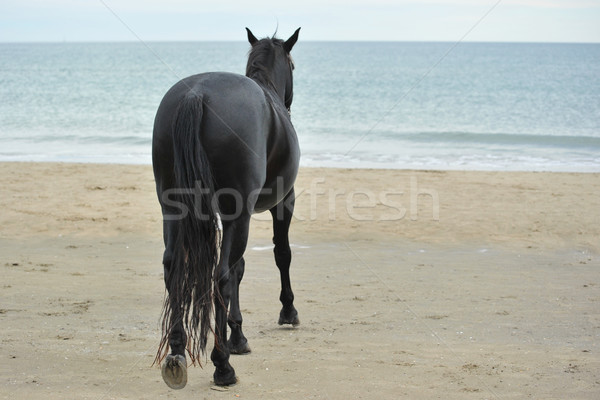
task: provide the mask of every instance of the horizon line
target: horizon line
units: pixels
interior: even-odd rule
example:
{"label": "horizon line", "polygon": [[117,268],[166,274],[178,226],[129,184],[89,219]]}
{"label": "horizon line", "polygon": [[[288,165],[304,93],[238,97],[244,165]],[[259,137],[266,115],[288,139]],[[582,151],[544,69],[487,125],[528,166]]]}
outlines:
{"label": "horizon line", "polygon": [[[146,40],[142,41],[138,40],[123,40],[119,39],[113,40],[99,40],[92,39],[88,40],[40,40],[6,41],[0,40],[0,44],[120,44],[153,43],[248,43],[244,40],[210,39],[206,40],[198,39],[164,39]],[[314,40],[302,40],[302,43],[456,43],[456,41],[450,40],[412,40],[400,39],[396,40],[382,39],[334,39],[330,40],[320,39]],[[465,40],[460,43],[491,44],[600,44],[600,41],[533,41],[525,40],[521,41],[483,40]]]}

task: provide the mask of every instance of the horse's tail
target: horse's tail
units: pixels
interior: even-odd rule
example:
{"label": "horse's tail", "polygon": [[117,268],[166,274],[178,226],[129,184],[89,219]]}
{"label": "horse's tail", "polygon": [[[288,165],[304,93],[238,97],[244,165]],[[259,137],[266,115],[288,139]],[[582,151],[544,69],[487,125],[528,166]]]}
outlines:
{"label": "horse's tail", "polygon": [[183,324],[185,334],[187,338],[187,351],[193,364],[200,363],[200,355],[205,353],[208,331],[212,331],[211,322],[214,298],[219,297],[218,283],[216,279],[220,241],[218,214],[212,201],[214,192],[213,178],[207,155],[203,147],[200,132],[203,112],[202,97],[197,94],[189,94],[181,102],[177,110],[172,131],[174,159],[174,174],[178,196],[183,206],[180,215],[176,216],[178,226],[171,269],[166,280],[167,293],[163,309],[162,330],[162,337],[156,359],[158,363],[168,354],[168,337],[177,324]]}

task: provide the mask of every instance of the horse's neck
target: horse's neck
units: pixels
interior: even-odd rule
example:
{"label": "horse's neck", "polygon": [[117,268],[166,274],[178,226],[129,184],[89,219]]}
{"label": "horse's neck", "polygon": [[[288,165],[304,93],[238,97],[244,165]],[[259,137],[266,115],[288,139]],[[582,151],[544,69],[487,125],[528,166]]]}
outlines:
{"label": "horse's neck", "polygon": [[283,85],[279,88],[274,78],[274,77],[269,76],[263,71],[257,71],[254,73],[249,75],[248,77],[255,81],[265,92],[268,98],[273,102],[279,101],[282,104],[284,104],[285,86]]}
{"label": "horse's neck", "polygon": [[[290,115],[289,110],[285,107],[285,103],[283,99],[283,94],[280,95],[277,90],[269,79],[265,80],[259,79],[251,76],[250,78],[254,80],[263,90],[266,99],[269,104],[271,104],[271,110],[273,113],[272,117],[276,120],[282,121],[290,119]],[[279,129],[274,134],[288,134],[287,130],[288,124],[283,122],[283,125],[279,125]],[[287,127],[282,130],[281,132],[282,127]]]}

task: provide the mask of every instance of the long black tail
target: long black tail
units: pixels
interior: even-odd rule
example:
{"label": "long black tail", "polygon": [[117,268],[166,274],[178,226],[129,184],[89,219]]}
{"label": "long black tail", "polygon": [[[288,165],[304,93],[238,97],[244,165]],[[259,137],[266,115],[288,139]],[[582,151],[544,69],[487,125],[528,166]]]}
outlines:
{"label": "long black tail", "polygon": [[214,192],[213,177],[206,153],[203,148],[200,133],[203,110],[201,95],[189,94],[179,105],[173,128],[174,170],[177,188],[180,193],[184,211],[179,219],[172,264],[167,283],[167,296],[164,304],[162,326],[162,337],[156,359],[159,363],[168,354],[168,338],[170,333],[177,324],[182,323],[187,337],[187,351],[193,364],[200,363],[200,355],[205,353],[208,332],[212,330],[211,321],[214,300],[218,295],[218,286],[216,278],[220,240],[217,211],[212,203],[212,199]]}

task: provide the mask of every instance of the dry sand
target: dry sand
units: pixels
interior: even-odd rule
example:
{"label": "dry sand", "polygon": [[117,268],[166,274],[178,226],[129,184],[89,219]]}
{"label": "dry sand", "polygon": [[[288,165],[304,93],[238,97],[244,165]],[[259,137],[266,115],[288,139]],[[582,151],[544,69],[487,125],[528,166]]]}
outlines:
{"label": "dry sand", "polygon": [[290,234],[293,247],[292,282],[302,325],[294,329],[278,327],[279,279],[270,248],[270,220],[261,214],[253,222],[241,295],[246,333],[253,351],[250,355],[231,357],[240,383],[222,391],[212,386],[212,365],[190,369],[188,386],[181,391],[168,390],[152,362],[159,340],[158,321],[163,298],[161,216],[155,196],[151,166],[136,166],[35,163],[0,163],[0,341],[0,399],[231,399],[435,399],[598,399],[600,390],[600,174],[393,171],[366,170],[302,169],[297,186],[297,215]]}

